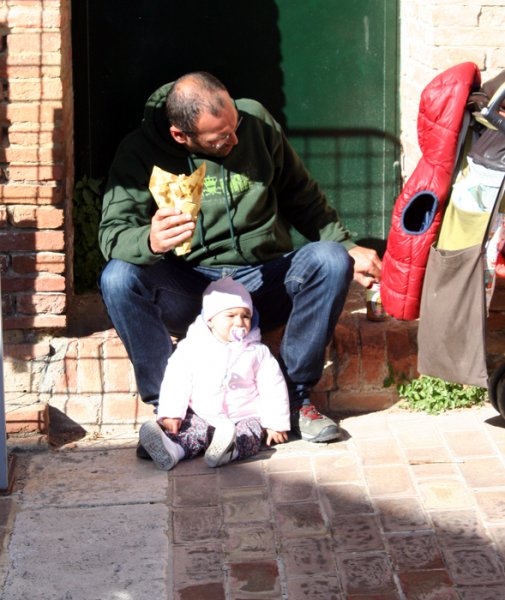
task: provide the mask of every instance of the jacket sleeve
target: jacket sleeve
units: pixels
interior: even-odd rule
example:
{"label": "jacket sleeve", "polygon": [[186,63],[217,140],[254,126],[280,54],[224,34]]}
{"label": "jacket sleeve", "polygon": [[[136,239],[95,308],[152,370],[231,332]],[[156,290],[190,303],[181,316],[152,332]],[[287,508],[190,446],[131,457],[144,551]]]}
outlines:
{"label": "jacket sleeve", "polygon": [[148,188],[148,184],[152,167],[142,151],[142,143],[138,135],[132,134],[123,141],[119,147],[110,170],[103,201],[101,222],[99,228],[99,240],[101,251],[107,260],[114,258],[137,264],[146,265],[156,263],[162,257],[151,251],[148,243],[151,218],[155,211],[154,201]]}
{"label": "jacket sleeve", "polygon": [[160,390],[158,413],[157,418],[177,418],[184,419],[188,408],[192,389],[192,375],[190,367],[191,361],[187,357],[183,345],[183,341],[181,341],[176,349],[169,358]]}
{"label": "jacket sleeve", "polygon": [[288,392],[285,380],[277,361],[265,344],[258,344],[258,366],[256,376],[257,387],[259,398],[259,407],[260,419],[262,427],[271,429],[275,431],[289,431],[290,427],[290,416]]}

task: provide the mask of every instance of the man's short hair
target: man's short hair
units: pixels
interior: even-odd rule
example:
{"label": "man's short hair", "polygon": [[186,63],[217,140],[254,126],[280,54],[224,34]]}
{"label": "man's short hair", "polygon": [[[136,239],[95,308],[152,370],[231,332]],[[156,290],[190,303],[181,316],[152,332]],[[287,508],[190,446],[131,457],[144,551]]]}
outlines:
{"label": "man's short hair", "polygon": [[223,83],[210,73],[203,71],[197,71],[182,76],[176,80],[167,95],[165,105],[166,113],[169,123],[177,127],[187,134],[193,133],[197,121],[202,112],[209,112],[214,116],[218,116],[224,106],[223,92],[228,93],[227,89]]}

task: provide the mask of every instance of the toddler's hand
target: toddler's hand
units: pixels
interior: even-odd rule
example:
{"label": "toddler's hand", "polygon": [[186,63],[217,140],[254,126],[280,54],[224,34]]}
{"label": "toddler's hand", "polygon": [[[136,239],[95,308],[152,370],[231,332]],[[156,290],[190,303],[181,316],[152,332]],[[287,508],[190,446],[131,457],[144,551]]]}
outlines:
{"label": "toddler's hand", "polygon": [[266,428],[266,435],[267,433],[266,442],[266,446],[271,446],[272,442],[277,444],[286,442],[288,439],[288,433],[285,431],[280,432],[276,431]]}
{"label": "toddler's hand", "polygon": [[175,434],[179,432],[181,424],[181,418],[169,418],[163,417],[165,418],[160,418],[157,422],[162,428],[170,433]]}

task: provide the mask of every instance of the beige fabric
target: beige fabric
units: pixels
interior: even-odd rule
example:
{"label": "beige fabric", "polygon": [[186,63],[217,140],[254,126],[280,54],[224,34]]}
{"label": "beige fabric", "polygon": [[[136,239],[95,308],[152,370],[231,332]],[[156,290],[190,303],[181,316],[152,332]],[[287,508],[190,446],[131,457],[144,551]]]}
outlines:
{"label": "beige fabric", "polygon": [[450,382],[487,387],[487,374],[485,345],[486,329],[486,316],[483,270],[483,244],[479,244],[463,250],[453,251],[442,250],[431,247],[422,293],[418,334],[418,373],[439,378]]}

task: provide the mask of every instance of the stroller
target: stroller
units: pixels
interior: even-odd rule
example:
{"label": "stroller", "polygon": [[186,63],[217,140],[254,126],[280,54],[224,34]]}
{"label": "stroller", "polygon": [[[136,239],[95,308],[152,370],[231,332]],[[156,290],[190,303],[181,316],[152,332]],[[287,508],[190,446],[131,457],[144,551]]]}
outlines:
{"label": "stroller", "polygon": [[[505,364],[500,365],[489,379],[486,361],[486,321],[497,275],[505,271],[504,251],[505,231],[505,111],[505,72],[480,87],[480,74],[473,63],[463,63],[438,76],[423,93],[418,124],[424,125],[419,135],[423,157],[395,204],[391,229],[384,258],[381,292],[385,310],[394,317],[407,320],[419,317],[418,340],[418,372],[457,383],[487,387],[492,405],[505,417]],[[436,106],[438,113],[425,124],[433,97],[427,90],[446,95],[448,103],[459,93],[461,100],[451,115],[462,109],[461,119],[444,130],[438,129],[435,144],[431,143],[433,132],[442,118],[446,118],[445,105]],[[440,141],[441,134],[450,139]]]}

